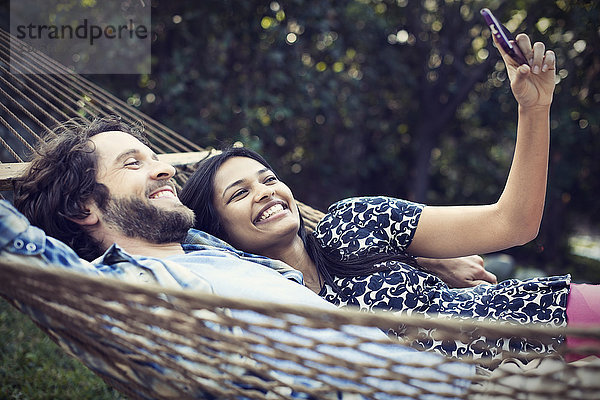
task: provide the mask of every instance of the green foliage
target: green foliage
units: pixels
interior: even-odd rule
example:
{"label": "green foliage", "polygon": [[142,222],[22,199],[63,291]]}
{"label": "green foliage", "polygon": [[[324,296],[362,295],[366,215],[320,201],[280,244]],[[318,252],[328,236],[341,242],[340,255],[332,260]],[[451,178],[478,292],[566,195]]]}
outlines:
{"label": "green foliage", "polygon": [[0,398],[5,399],[33,400],[52,399],[123,399],[124,397],[109,387],[98,377],[80,363],[67,355],[25,316],[17,311],[4,300],[0,300],[0,374]]}
{"label": "green foliage", "polygon": [[204,146],[222,147],[237,141],[264,153],[300,199],[320,209],[341,198],[354,195],[383,194],[436,204],[470,204],[496,201],[503,187],[511,161],[517,109],[501,61],[479,14],[480,7],[488,7],[515,32],[526,32],[557,52],[559,80],[552,112],[552,153],[547,208],[538,241],[515,251],[515,255],[546,270],[557,269],[567,261],[569,232],[582,221],[594,227],[600,220],[600,205],[594,194],[600,192],[600,163],[595,159],[600,152],[600,50],[598,1],[490,0],[364,0],[342,1],[292,0],[281,2],[217,0],[172,2],[155,0],[153,4],[153,73],[134,82],[128,77],[93,77],[121,97],[131,99],[143,111]]}

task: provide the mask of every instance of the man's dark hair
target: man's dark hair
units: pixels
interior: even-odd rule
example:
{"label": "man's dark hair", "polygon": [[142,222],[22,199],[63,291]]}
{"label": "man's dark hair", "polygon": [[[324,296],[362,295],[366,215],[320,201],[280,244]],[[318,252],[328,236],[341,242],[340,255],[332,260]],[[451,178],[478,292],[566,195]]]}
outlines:
{"label": "man's dark hair", "polygon": [[86,206],[90,200],[94,201],[99,207],[103,207],[109,197],[109,192],[106,186],[97,182],[97,154],[91,138],[98,134],[109,131],[120,131],[128,133],[146,143],[141,127],[133,127],[122,121],[120,117],[110,116],[89,121],[84,119],[72,119],[61,125],[45,136],[38,146],[29,167],[23,177],[17,181],[15,188],[14,206],[25,215],[32,224],[42,229],[49,235],[61,240],[72,248],[84,259],[91,260],[101,255],[103,250],[100,245],[83,227],[71,219],[83,219],[90,214]]}

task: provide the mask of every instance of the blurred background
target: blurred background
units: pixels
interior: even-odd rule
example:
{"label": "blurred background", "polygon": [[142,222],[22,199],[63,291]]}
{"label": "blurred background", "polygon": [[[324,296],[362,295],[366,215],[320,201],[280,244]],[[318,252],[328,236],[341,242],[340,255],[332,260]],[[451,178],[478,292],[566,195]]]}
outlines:
{"label": "blurred background", "polygon": [[[517,109],[502,62],[478,11],[486,6],[515,34],[523,32],[557,52],[557,84],[551,116],[552,135],[549,186],[544,218],[538,239],[488,260],[510,265],[513,275],[571,273],[575,281],[600,283],[600,73],[600,9],[598,0],[516,0],[494,1],[422,0],[281,1],[255,0],[146,0],[152,7],[152,73],[136,75],[91,75],[86,77],[201,146],[219,148],[239,143],[263,153],[300,200],[323,211],[334,201],[355,195],[388,195],[431,204],[476,204],[494,202],[501,193],[511,162],[515,136]],[[8,27],[8,1],[4,1],[0,10],[1,27]],[[98,0],[63,1],[63,3],[94,3]]]}

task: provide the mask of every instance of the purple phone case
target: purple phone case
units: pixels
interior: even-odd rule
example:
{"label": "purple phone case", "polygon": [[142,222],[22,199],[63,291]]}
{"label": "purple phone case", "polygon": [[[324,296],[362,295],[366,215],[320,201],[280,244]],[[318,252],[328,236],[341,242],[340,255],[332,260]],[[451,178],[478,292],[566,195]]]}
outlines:
{"label": "purple phone case", "polygon": [[497,41],[506,53],[514,60],[520,64],[524,64],[528,65],[527,61],[516,44],[514,39],[506,27],[505,27],[500,23],[498,21],[489,9],[483,8],[480,12]]}

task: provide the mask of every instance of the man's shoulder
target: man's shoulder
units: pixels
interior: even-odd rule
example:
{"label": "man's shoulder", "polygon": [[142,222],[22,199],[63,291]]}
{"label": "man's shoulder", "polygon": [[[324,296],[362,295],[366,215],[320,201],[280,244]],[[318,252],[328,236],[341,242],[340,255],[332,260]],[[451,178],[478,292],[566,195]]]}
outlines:
{"label": "man's shoulder", "polygon": [[201,250],[213,250],[222,251],[234,256],[242,260],[260,264],[274,270],[291,279],[302,282],[301,274],[298,271],[279,260],[275,260],[262,256],[244,252],[235,248],[226,242],[214,236],[202,231],[194,229],[190,229],[186,237],[182,243],[182,246],[186,252]]}
{"label": "man's shoulder", "polygon": [[221,248],[225,250],[233,250],[232,246],[226,242],[210,234],[203,231],[191,228],[188,232],[182,244],[187,245],[201,245],[214,247]]}

